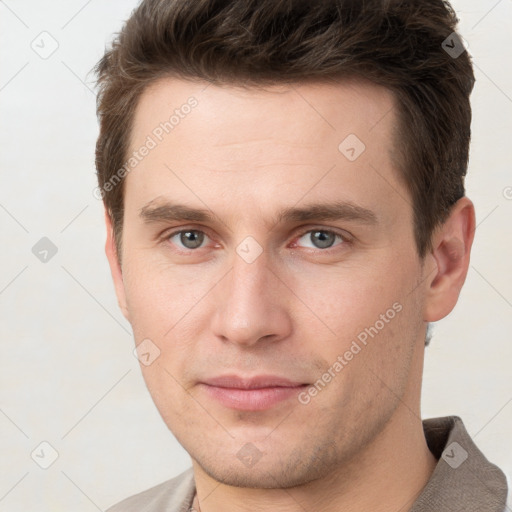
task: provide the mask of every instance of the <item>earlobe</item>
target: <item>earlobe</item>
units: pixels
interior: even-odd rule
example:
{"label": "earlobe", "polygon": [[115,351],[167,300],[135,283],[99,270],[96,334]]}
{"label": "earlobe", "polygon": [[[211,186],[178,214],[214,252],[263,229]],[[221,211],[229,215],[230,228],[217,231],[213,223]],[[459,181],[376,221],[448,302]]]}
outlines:
{"label": "earlobe", "polygon": [[111,218],[106,209],[105,210],[105,221],[107,234],[105,246],[105,251],[109,264],[119,306],[125,318],[130,322],[127,304],[123,278],[121,265],[118,256],[115,242],[112,222]]}
{"label": "earlobe", "polygon": [[426,281],[427,286],[424,310],[424,322],[435,322],[445,317],[452,311],[456,304],[462,287],[465,281],[469,265],[470,253],[475,231],[475,216],[473,203],[467,197],[463,197],[453,206],[449,217],[435,232],[432,239],[432,250],[430,257],[435,263],[433,271]]}

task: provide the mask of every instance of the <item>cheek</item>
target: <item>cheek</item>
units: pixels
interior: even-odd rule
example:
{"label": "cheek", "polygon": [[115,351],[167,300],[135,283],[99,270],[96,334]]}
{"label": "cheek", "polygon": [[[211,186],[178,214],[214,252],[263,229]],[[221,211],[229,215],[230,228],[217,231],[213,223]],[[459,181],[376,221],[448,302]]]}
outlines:
{"label": "cheek", "polygon": [[[337,380],[340,384],[347,378],[352,382],[358,381],[363,387],[367,385],[367,371],[371,370],[386,381],[403,384],[406,370],[421,324],[421,309],[418,297],[418,291],[411,293],[415,286],[418,273],[414,260],[399,259],[396,254],[391,257],[381,257],[376,264],[363,267],[341,268],[304,275],[294,281],[293,289],[310,309],[301,307],[302,317],[300,324],[309,349],[322,358],[330,368],[342,356],[345,378]],[[373,387],[380,386],[378,379],[371,379]]]}
{"label": "cheek", "polygon": [[190,364],[191,354],[191,346],[197,337],[196,333],[189,330],[195,325],[188,320],[197,312],[194,307],[204,293],[202,280],[192,279],[182,268],[178,270],[154,261],[144,260],[142,251],[140,258],[127,261],[124,282],[132,329],[136,345],[150,340],[152,344],[152,363],[146,366],[141,360],[141,370],[148,389],[157,407],[168,425],[173,419],[174,402],[181,403],[180,407],[187,407],[187,395],[184,389],[183,375]]}
{"label": "cheek", "polygon": [[[307,319],[309,326],[315,323],[319,329],[319,335],[332,339],[337,336],[353,335],[367,327],[371,326],[397,302],[401,304],[407,300],[407,295],[411,290],[412,275],[414,270],[395,260],[382,258],[377,262],[371,262],[365,266],[359,265],[331,267],[319,267],[314,271],[304,273],[298,272],[290,281],[290,287],[299,300],[295,301],[297,308],[304,311],[303,320]],[[403,270],[399,273],[395,271],[397,267]],[[390,316],[396,311],[392,310]]]}
{"label": "cheek", "polygon": [[131,324],[138,337],[151,335],[161,338],[165,336],[171,336],[173,327],[187,315],[208,291],[208,279],[198,278],[198,272],[192,265],[172,266],[151,258],[144,259],[144,253],[137,258],[133,258],[127,263],[124,280],[127,304],[130,312]]}

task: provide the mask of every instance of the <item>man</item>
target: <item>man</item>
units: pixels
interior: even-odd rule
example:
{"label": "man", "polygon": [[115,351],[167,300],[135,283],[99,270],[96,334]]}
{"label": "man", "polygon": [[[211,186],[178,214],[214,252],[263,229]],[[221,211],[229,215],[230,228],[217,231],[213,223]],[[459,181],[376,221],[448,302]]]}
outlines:
{"label": "man", "polygon": [[312,2],[264,0],[215,1],[143,0],[98,65],[100,131],[96,155],[100,192],[105,202],[107,231],[106,250],[120,307],[132,326],[145,381],[163,420],[192,458],[192,468],[177,477],[115,505],[111,512],[200,510],[204,512],[267,511],[504,511],[507,487],[504,474],[481,454],[457,416],[422,420],[420,410],[421,379],[428,324],[447,316],[456,304],[467,273],[475,228],[474,204],[463,194],[472,119],[469,98],[474,82],[470,59],[455,31],[457,20],[449,5],[441,1]]}

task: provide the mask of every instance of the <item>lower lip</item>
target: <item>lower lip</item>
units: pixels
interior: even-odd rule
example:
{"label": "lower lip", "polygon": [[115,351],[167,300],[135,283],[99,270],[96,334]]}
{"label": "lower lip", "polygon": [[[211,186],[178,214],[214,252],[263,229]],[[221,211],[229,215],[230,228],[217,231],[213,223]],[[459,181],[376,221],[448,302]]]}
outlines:
{"label": "lower lip", "polygon": [[291,387],[274,387],[251,389],[228,388],[213,386],[205,384],[199,384],[205,390],[208,395],[227,407],[240,410],[255,411],[268,409],[281,402],[296,396],[303,389],[308,386],[306,385]]}

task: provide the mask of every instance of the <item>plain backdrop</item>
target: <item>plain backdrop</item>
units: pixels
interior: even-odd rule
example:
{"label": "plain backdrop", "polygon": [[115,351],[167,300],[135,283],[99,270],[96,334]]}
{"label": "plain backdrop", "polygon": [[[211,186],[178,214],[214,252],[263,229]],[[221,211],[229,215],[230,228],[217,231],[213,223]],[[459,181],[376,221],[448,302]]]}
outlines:
{"label": "plain backdrop", "polygon": [[[131,330],[118,308],[104,251],[105,234],[102,205],[92,194],[95,185],[94,146],[98,131],[92,75],[86,76],[137,3],[133,1],[72,0],[47,2],[0,0],[0,180],[0,321],[2,353],[0,359],[0,511],[18,512],[72,510],[76,512],[103,510],[121,499],[173,477],[190,466],[190,458],[167,429],[147,392],[133,349]],[[452,2],[460,19],[460,31],[474,60],[476,83],[472,98],[473,111],[472,138],[467,194],[475,203],[478,226],[467,280],[454,312],[434,326],[434,337],[426,352],[423,392],[422,418],[458,414],[481,450],[510,477],[512,470],[512,271],[512,178],[510,153],[512,142],[512,0],[459,0]],[[48,250],[46,262],[40,260],[40,249]],[[58,457],[46,470],[41,467]]]}

